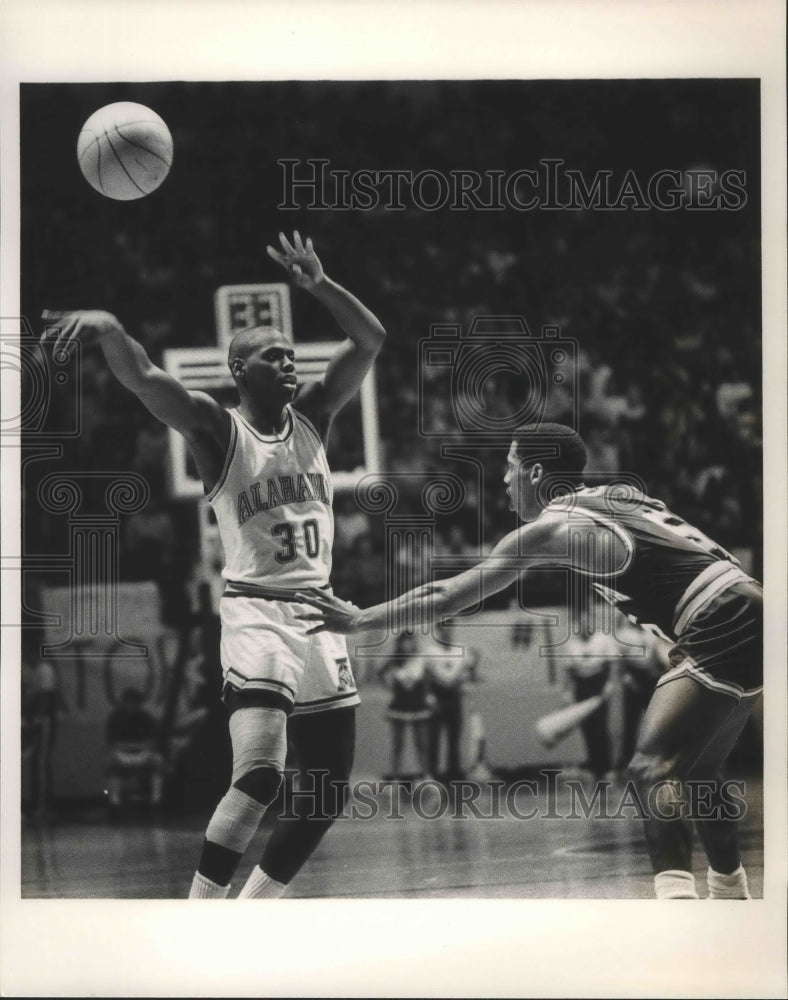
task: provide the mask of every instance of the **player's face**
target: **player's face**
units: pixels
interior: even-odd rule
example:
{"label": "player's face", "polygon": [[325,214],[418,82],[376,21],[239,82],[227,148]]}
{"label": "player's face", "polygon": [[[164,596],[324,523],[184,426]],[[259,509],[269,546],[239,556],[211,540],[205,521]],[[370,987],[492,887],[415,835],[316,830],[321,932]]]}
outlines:
{"label": "player's face", "polygon": [[245,386],[251,394],[262,401],[275,402],[283,405],[293,399],[297,388],[294,348],[292,342],[284,335],[276,331],[262,334],[246,355],[244,376]]}
{"label": "player's face", "polygon": [[507,458],[507,465],[504,479],[510,510],[515,511],[522,521],[531,521],[540,514],[541,508],[536,501],[536,485],[531,478],[531,474],[534,467],[533,463],[528,464],[517,455],[515,443],[512,443]]}

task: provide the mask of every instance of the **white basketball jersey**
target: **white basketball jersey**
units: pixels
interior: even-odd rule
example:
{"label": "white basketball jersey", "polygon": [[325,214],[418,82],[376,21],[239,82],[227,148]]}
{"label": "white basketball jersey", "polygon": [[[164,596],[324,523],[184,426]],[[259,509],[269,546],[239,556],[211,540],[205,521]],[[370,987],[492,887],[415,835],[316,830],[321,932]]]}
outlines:
{"label": "white basketball jersey", "polygon": [[227,580],[267,587],[290,589],[308,585],[323,587],[329,583],[334,527],[330,473],[324,447],[317,430],[304,415],[288,404],[284,430],[275,436],[263,435],[251,426],[237,410],[231,410],[232,434],[223,471],[207,498],[214,510],[225,555],[223,577]]}

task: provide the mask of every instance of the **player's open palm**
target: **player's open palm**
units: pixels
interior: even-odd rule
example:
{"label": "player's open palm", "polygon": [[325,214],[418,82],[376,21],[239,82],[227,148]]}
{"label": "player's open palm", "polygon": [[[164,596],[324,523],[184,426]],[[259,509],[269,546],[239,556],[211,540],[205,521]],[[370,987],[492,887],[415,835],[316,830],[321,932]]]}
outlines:
{"label": "player's open palm", "polygon": [[65,311],[45,310],[41,315],[47,326],[40,340],[54,344],[53,352],[69,351],[70,346],[77,341],[86,346],[96,343],[104,337],[112,333],[123,332],[123,328],[117,318],[110,313],[100,310],[87,310]]}
{"label": "player's open palm", "polygon": [[315,588],[310,588],[295,594],[298,600],[312,606],[315,610],[311,612],[301,612],[294,614],[296,619],[309,623],[317,623],[307,630],[307,634],[313,634],[321,632],[330,632],[345,634],[356,631],[360,609],[355,605]]}
{"label": "player's open palm", "polygon": [[293,233],[293,244],[288,240],[283,233],[278,234],[283,251],[278,251],[273,247],[269,245],[267,251],[270,257],[284,267],[296,284],[307,289],[313,287],[323,279],[324,273],[321,263],[315,252],[311,238],[307,237],[305,245],[298,231]]}

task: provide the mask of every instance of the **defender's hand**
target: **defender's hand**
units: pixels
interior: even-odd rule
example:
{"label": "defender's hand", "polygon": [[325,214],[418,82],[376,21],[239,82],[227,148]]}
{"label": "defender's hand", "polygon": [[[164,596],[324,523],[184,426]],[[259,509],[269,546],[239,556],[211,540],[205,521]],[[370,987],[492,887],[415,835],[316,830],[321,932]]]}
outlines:
{"label": "defender's hand", "polygon": [[321,263],[314,250],[311,238],[307,238],[305,246],[302,241],[300,234],[295,230],[293,237],[293,246],[287,239],[284,234],[280,232],[279,237],[283,252],[279,252],[271,246],[267,246],[268,255],[282,266],[290,275],[297,285],[308,290],[313,288],[323,280],[325,276]]}
{"label": "defender's hand", "polygon": [[295,614],[295,618],[300,621],[322,623],[306,630],[308,635],[324,632],[332,632],[342,634],[348,634],[358,630],[358,622],[360,615],[360,610],[357,606],[311,587],[308,591],[297,592],[295,596],[298,600],[315,608],[316,612],[302,612]]}
{"label": "defender's hand", "polygon": [[70,345],[77,341],[87,346],[98,342],[104,337],[113,333],[124,333],[123,328],[117,318],[108,312],[96,310],[58,311],[46,310],[42,313],[42,319],[48,324],[40,339],[40,343],[54,343],[53,352],[56,357],[59,351],[68,354]]}

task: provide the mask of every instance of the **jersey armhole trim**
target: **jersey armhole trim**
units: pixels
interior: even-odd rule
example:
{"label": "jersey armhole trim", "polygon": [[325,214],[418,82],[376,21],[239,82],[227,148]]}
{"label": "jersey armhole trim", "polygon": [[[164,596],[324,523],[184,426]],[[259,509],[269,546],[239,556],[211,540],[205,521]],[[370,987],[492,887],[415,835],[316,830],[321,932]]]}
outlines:
{"label": "jersey armhole trim", "polygon": [[[635,553],[634,543],[628,532],[614,521],[602,515],[579,508],[574,508],[571,513],[583,515],[593,523],[603,526],[613,533],[625,547],[627,555],[626,563],[614,572],[605,574],[605,578],[612,576],[619,576],[627,570],[631,564]],[[571,567],[576,571],[585,576],[595,577],[601,575],[595,570],[587,570],[580,567]]]}
{"label": "jersey armhole trim", "polygon": [[211,490],[204,495],[208,502],[212,502],[217,496],[226,481],[236,450],[238,439],[238,425],[231,410],[230,413],[232,426],[231,431],[231,437],[223,467],[219,477],[217,481]]}
{"label": "jersey armhole trim", "polygon": [[307,428],[313,433],[317,440],[318,444],[322,447],[324,447],[324,442],[313,423],[301,412],[293,406],[292,411],[295,416],[306,425]]}

